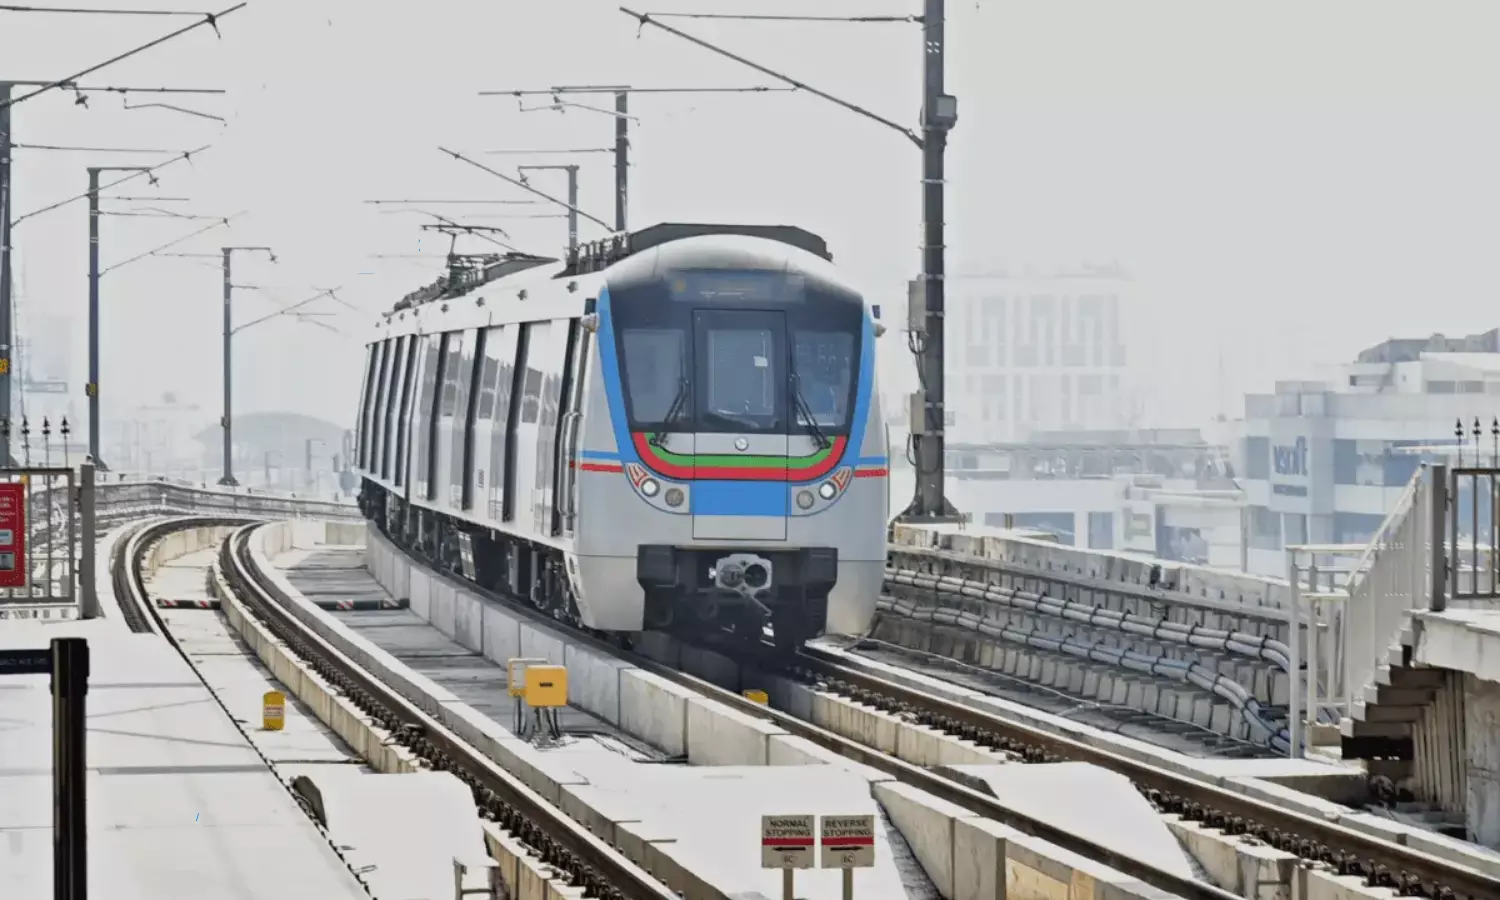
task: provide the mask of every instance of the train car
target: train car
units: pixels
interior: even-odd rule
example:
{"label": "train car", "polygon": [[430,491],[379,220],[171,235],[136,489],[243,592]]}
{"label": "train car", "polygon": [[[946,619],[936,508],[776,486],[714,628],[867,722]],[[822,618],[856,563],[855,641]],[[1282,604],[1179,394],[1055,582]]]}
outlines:
{"label": "train car", "polygon": [[758,643],[768,621],[779,645],[791,648],[820,633],[859,634],[870,627],[886,564],[887,438],[876,383],[877,310],[843,279],[820,237],[792,227],[664,224],[581,247],[560,260],[514,253],[487,258],[405,298],[383,319],[368,346],[356,437],[362,509],[392,540],[442,566],[589,630],[627,635],[647,630],[727,632]]}

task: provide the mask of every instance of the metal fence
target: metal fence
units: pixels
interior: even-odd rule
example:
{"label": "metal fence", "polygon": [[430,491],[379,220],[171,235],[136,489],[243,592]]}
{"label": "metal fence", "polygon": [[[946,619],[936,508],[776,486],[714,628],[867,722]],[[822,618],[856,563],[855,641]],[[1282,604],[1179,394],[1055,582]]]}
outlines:
{"label": "metal fence", "polygon": [[[268,519],[305,518],[348,520],[362,517],[354,503],[237,488],[227,488],[166,479],[104,475],[92,487],[92,466],[75,468],[32,468],[0,469],[0,505],[6,492],[19,495],[26,522],[22,549],[27,578],[18,586],[0,586],[0,619],[69,619],[78,617],[81,586],[92,581],[90,574],[94,540],[105,530],[128,521],[164,515],[216,513]],[[0,580],[4,580],[6,541],[0,540]],[[85,514],[91,509],[94,521],[86,525]],[[0,520],[0,539],[4,539],[4,522]]]}

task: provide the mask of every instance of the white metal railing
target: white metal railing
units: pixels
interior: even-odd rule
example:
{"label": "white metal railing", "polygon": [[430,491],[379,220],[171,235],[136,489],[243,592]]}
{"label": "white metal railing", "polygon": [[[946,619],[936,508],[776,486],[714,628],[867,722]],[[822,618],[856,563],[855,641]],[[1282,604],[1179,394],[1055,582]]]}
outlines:
{"label": "white metal railing", "polygon": [[1385,660],[1393,642],[1397,641],[1413,609],[1426,608],[1432,573],[1432,514],[1434,470],[1425,465],[1419,468],[1354,566],[1346,585],[1342,629],[1343,677],[1342,682],[1343,716],[1351,715],[1356,693],[1373,684],[1375,672]]}

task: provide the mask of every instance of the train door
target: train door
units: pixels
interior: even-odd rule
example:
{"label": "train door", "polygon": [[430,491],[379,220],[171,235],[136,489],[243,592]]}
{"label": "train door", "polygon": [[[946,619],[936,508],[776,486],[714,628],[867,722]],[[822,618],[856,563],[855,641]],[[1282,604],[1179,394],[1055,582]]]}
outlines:
{"label": "train door", "polygon": [[787,458],[791,418],[788,414],[786,316],[780,311],[720,309],[693,311],[693,361],[697,391],[692,400],[695,421],[693,527],[694,539],[786,540],[788,515]]}
{"label": "train door", "polygon": [[589,348],[589,332],[583,330],[578,319],[574,319],[569,323],[559,403],[559,419],[556,438],[556,463],[554,467],[554,495],[552,531],[553,536],[572,537],[576,518],[576,469],[583,391]]}

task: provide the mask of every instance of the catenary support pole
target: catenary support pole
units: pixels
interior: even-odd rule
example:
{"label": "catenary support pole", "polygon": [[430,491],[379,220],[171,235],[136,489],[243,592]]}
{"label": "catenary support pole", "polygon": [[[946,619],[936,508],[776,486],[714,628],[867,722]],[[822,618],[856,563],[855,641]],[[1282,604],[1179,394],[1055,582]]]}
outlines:
{"label": "catenary support pole", "polygon": [[[615,139],[614,156],[616,196],[615,209],[615,227],[618,232],[625,232],[627,228],[629,149],[628,128],[628,91],[616,91],[615,96]],[[576,208],[576,202],[570,201]]]}
{"label": "catenary support pole", "polygon": [[568,201],[569,207],[568,214],[568,246],[570,251],[576,251],[579,239],[578,204],[578,165],[572,164],[565,167],[568,179]]}
{"label": "catenary support pole", "polygon": [[89,452],[91,460],[99,471],[108,471],[100,453],[100,419],[99,396],[100,387],[99,332],[99,179],[100,167],[88,167],[89,262],[88,331],[88,381],[87,385],[89,428]]}
{"label": "catenary support pole", "polygon": [[222,358],[222,378],[223,398],[222,403],[223,473],[217,484],[236,487],[238,483],[233,473],[232,402],[232,338],[233,334],[232,313],[232,248],[222,248],[222,339],[223,343]]}
{"label": "catenary support pole", "polygon": [[[0,82],[0,421],[10,422],[12,415],[12,373],[14,366],[13,350],[15,339],[13,313],[11,244],[12,192],[11,139],[12,123],[11,111],[8,104],[13,88],[9,82]],[[0,464],[15,465],[11,453],[10,428],[0,429]]]}
{"label": "catenary support pole", "polygon": [[913,522],[955,521],[961,518],[945,495],[945,433],[946,419],[944,369],[945,254],[945,155],[948,131],[957,119],[953,98],[944,92],[945,0],[925,0],[923,28],[922,191],[923,225],[921,291],[925,304],[921,354],[917,361],[922,377],[921,426],[912,428],[916,473],[915,496],[900,518]]}

